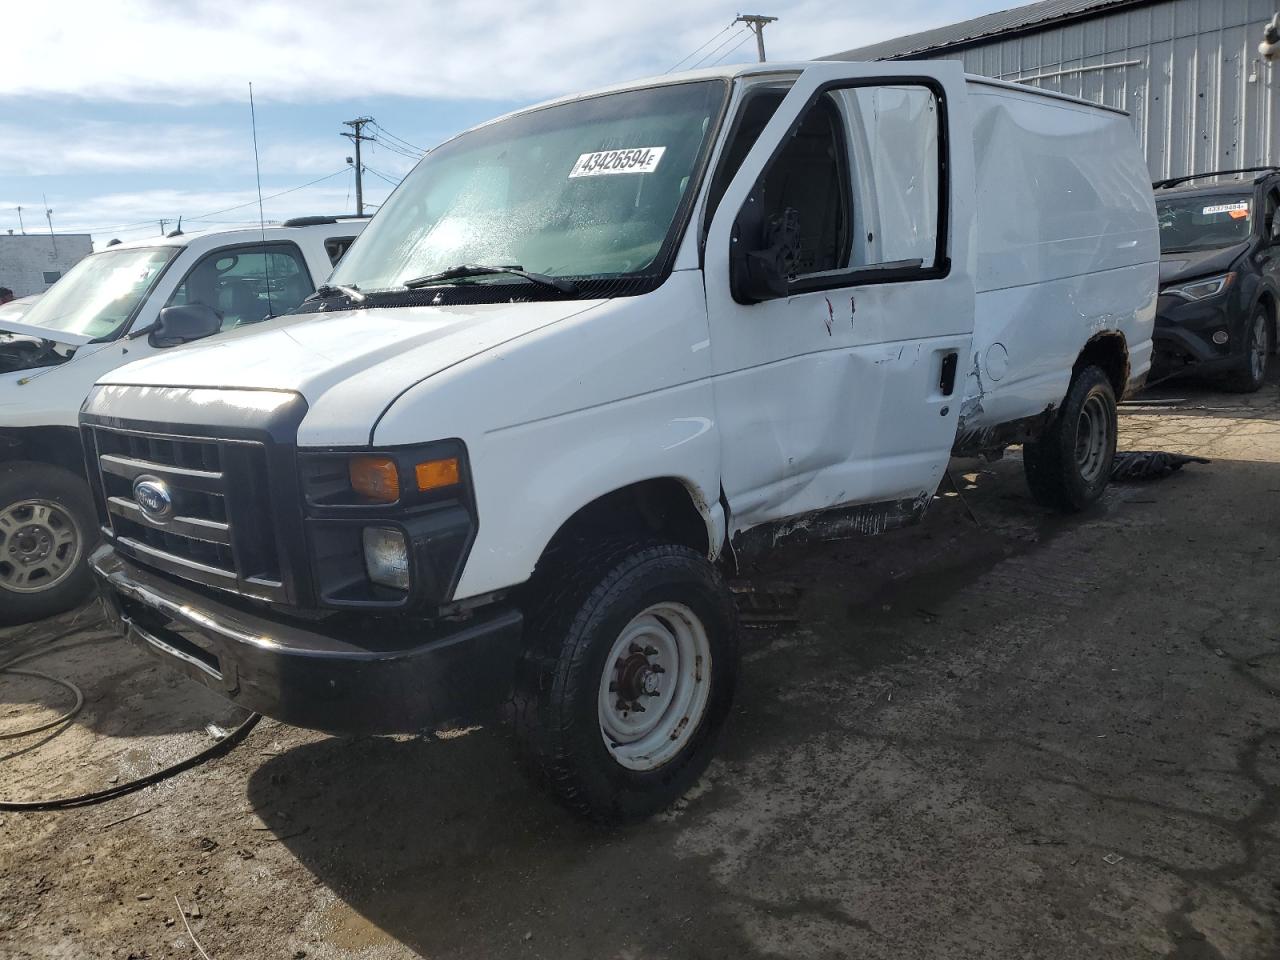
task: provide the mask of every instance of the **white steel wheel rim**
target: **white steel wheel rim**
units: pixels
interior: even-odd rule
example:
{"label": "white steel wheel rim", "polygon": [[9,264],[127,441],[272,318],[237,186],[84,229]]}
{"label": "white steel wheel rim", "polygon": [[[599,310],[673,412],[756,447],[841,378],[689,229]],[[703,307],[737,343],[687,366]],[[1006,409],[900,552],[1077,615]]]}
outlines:
{"label": "white steel wheel rim", "polygon": [[677,755],[701,724],[709,700],[711,680],[711,648],[705,627],[689,607],[675,602],[661,602],[644,609],[624,627],[611,648],[603,670],[598,697],[598,716],[602,739],[613,758],[626,769],[641,771],[657,768]]}
{"label": "white steel wheel rim", "polygon": [[1252,333],[1250,352],[1250,359],[1252,376],[1256,380],[1261,380],[1265,374],[1267,338],[1266,327],[1266,318],[1260,315],[1255,320]]}
{"label": "white steel wheel rim", "polygon": [[0,511],[0,589],[18,593],[36,593],[48,590],[60,583],[74,571],[83,549],[83,536],[72,514],[53,500],[29,499],[11,503]]}
{"label": "white steel wheel rim", "polygon": [[1076,458],[1079,474],[1086,483],[1092,483],[1102,472],[1108,444],[1109,419],[1106,405],[1100,396],[1094,395],[1088,398],[1082,408],[1078,422],[1076,445]]}

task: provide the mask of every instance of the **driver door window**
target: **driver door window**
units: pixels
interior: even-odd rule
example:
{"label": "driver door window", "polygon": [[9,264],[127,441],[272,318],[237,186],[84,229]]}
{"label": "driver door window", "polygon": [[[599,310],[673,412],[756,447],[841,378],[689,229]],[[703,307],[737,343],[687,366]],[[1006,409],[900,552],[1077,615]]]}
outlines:
{"label": "driver door window", "polygon": [[945,184],[940,159],[941,110],[935,92],[925,85],[865,85],[826,91],[806,110],[757,183],[751,202],[761,204],[765,238],[785,237],[793,251],[790,286],[793,293],[869,283],[928,278],[945,274]]}
{"label": "driver door window", "polygon": [[1267,195],[1265,203],[1264,232],[1264,238],[1270,245],[1280,245],[1280,236],[1277,232],[1277,213],[1280,209],[1280,189],[1273,189]]}
{"label": "driver door window", "polygon": [[209,306],[221,317],[223,330],[287,313],[297,307],[314,289],[309,272],[299,250],[293,243],[237,247],[216,251],[203,257],[188,273],[176,290],[167,305],[199,303]]}

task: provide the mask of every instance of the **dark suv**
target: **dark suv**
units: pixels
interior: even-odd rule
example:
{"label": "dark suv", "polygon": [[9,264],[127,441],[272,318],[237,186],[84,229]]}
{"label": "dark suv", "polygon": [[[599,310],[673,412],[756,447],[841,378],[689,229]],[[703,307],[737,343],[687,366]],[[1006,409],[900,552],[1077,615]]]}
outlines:
{"label": "dark suv", "polygon": [[1230,390],[1254,392],[1264,383],[1269,361],[1280,340],[1276,326],[1280,317],[1280,238],[1280,168],[1270,167],[1210,173],[1154,183],[1162,252],[1161,285],[1154,336],[1152,381],[1178,373],[1223,377]]}

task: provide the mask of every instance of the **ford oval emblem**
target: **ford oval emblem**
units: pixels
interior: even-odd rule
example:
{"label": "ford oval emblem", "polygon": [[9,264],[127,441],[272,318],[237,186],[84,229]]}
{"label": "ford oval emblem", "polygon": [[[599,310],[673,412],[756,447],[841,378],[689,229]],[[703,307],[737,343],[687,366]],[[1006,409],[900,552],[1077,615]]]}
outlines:
{"label": "ford oval emblem", "polygon": [[173,516],[174,508],[171,493],[166,483],[158,477],[144,475],[136,478],[133,485],[134,498],[144,516],[150,521],[160,524],[166,523]]}

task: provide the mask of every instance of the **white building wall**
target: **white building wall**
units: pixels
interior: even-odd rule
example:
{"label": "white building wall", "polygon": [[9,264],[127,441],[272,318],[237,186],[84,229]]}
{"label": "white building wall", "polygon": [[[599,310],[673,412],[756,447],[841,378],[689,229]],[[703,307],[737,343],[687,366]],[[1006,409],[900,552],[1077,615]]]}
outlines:
{"label": "white building wall", "polygon": [[92,252],[92,242],[89,234],[64,234],[53,237],[47,234],[0,234],[0,287],[9,287],[17,298],[43,292],[82,258]]}

